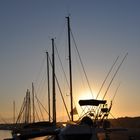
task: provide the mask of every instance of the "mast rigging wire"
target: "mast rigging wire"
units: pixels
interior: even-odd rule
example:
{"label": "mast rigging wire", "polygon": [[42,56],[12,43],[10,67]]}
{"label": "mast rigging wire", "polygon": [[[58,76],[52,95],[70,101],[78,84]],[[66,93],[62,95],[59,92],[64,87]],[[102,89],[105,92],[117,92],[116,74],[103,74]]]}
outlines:
{"label": "mast rigging wire", "polygon": [[[39,69],[39,71],[35,79],[35,83],[37,83],[37,81],[38,81],[40,76],[45,63],[46,58],[44,57],[41,63],[41,65]],[[38,86],[37,90],[37,92],[39,88]]]}
{"label": "mast rigging wire", "polygon": [[60,62],[61,68],[62,66],[62,71],[63,71],[66,82],[68,87],[70,86],[65,72],[64,69],[60,56],[58,50],[56,46],[56,44],[54,45],[58,56],[58,58]]}
{"label": "mast rigging wire", "polygon": [[104,95],[103,98],[104,99],[113,81],[119,70],[121,66],[126,58],[128,54],[127,52],[126,54],[118,67],[112,78],[110,82]]}
{"label": "mast rigging wire", "polygon": [[119,56],[118,56],[113,64],[110,69],[105,78],[103,82],[97,95],[96,98],[97,99],[100,94],[101,91],[104,85],[107,80],[107,79],[115,65],[118,60]]}
{"label": "mast rigging wire", "polygon": [[91,93],[92,97],[94,97],[93,94],[92,88],[91,88],[88,77],[85,70],[84,65],[82,61],[82,59],[79,52],[78,47],[74,38],[74,36],[71,29],[70,30],[71,34],[75,47],[80,61],[84,74],[89,88]]}
{"label": "mast rigging wire", "polygon": [[[56,44],[54,44],[56,50],[60,63],[60,64],[62,68],[62,70],[64,74],[65,79],[68,87],[70,87],[66,74],[64,70],[64,68],[59,54],[58,50],[56,46]],[[76,106],[76,104],[73,98],[74,105]],[[78,115],[79,115],[79,114],[78,113]]]}
{"label": "mast rigging wire", "polygon": [[119,89],[120,88],[120,84],[121,84],[120,82],[116,89],[115,93],[112,99],[112,105],[113,103],[113,102]]}
{"label": "mast rigging wire", "polygon": [[18,117],[16,121],[16,125],[19,121],[20,122],[21,117],[23,112],[25,108],[25,96],[24,99],[19,113]]}
{"label": "mast rigging wire", "polygon": [[[106,96],[109,89],[111,85],[119,70],[122,65],[128,54],[127,52],[126,54],[122,60],[116,71],[113,76],[110,82],[104,95],[102,99],[103,101],[105,97]],[[97,110],[96,118],[97,118],[99,111],[101,107],[100,105]]]}
{"label": "mast rigging wire", "polygon": [[[40,101],[36,95],[35,97],[38,102],[42,107],[49,116],[49,113],[48,112]],[[52,120],[52,117],[51,118]]]}
{"label": "mast rigging wire", "polygon": [[35,112],[37,116],[38,120],[39,122],[40,120],[40,119],[37,111],[35,107]]}
{"label": "mast rigging wire", "polygon": [[[65,108],[69,119],[70,121],[70,116],[65,102],[61,89],[57,78],[56,74],[54,75],[56,80],[56,81],[60,94]],[[49,58],[49,60],[52,68],[52,63],[50,57]]]}
{"label": "mast rigging wire", "polygon": [[[40,107],[40,102],[37,100],[37,103],[38,103],[39,110],[41,114],[41,116],[44,122],[44,117]],[[36,97],[36,96],[35,96]],[[37,99],[37,98],[36,99]]]}

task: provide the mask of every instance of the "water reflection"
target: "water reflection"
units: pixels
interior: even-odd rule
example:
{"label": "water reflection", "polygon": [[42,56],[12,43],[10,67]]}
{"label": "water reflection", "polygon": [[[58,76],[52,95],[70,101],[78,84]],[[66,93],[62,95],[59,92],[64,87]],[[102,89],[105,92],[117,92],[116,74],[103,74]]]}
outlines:
{"label": "water reflection", "polygon": [[[0,140],[2,140],[8,138],[12,138],[11,131],[7,130],[0,130]],[[32,139],[28,139],[31,140],[47,140],[47,139],[46,135],[45,137],[40,137]]]}
{"label": "water reflection", "polygon": [[45,137],[41,137],[30,139],[28,140],[47,140],[47,139],[46,135]]}
{"label": "water reflection", "polygon": [[11,138],[12,138],[11,133],[11,131],[7,130],[0,130],[0,139]]}

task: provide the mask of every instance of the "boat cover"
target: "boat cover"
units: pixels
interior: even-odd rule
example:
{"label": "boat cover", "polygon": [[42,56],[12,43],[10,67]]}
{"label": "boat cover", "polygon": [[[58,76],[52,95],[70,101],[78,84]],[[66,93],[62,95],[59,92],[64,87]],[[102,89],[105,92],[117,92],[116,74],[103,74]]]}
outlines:
{"label": "boat cover", "polygon": [[98,106],[100,104],[105,104],[106,102],[106,100],[97,100],[93,99],[90,99],[86,100],[79,100],[80,107],[81,106],[88,106],[86,105],[94,106]]}

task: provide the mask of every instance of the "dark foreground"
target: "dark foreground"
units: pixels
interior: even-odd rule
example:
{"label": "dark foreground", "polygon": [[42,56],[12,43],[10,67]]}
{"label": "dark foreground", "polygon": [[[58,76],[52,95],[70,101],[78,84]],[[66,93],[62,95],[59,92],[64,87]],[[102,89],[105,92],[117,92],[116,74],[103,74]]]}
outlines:
{"label": "dark foreground", "polygon": [[[123,128],[127,128],[128,130],[129,131],[118,132],[114,132],[110,133],[110,140],[140,140],[140,117],[131,118],[129,117],[124,117],[126,118],[110,119],[111,125],[112,128],[117,127],[115,128],[119,127],[118,128],[122,127]],[[12,130],[15,125],[11,124],[0,124],[0,129],[3,130]],[[100,139],[101,140],[103,140],[102,135]]]}

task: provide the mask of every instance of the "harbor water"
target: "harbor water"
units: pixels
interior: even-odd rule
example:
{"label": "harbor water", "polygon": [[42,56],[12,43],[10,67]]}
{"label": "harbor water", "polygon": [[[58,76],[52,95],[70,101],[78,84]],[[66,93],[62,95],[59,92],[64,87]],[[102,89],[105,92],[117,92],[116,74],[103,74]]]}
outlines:
{"label": "harbor water", "polygon": [[2,140],[6,138],[11,138],[11,131],[5,130],[0,130],[0,140]]}
{"label": "harbor water", "polygon": [[[0,140],[2,140],[8,138],[12,138],[11,133],[11,131],[5,130],[0,130]],[[31,140],[46,140],[46,138],[44,137],[38,137],[40,138],[30,139]]]}

